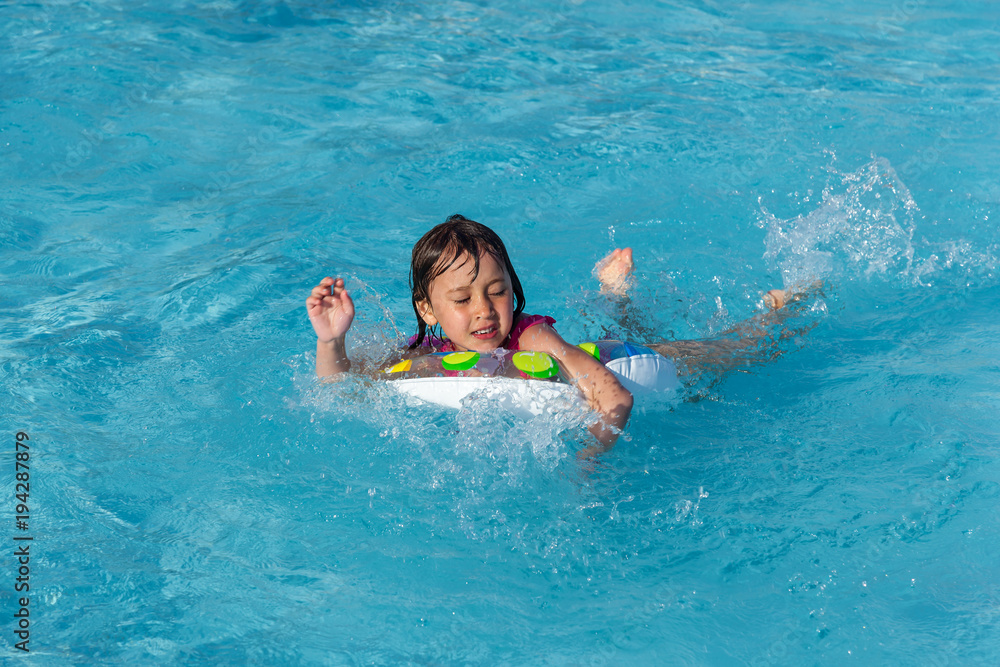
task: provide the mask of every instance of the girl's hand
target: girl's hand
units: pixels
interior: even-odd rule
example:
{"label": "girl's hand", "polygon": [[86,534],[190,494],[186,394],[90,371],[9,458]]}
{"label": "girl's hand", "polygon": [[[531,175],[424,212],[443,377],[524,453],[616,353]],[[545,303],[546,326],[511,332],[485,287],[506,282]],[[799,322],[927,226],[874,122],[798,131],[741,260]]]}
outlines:
{"label": "girl's hand", "polygon": [[343,339],[352,324],[355,312],[353,301],[346,291],[343,279],[326,277],[312,290],[306,301],[308,315],[317,336],[320,342],[328,343],[337,339]]}
{"label": "girl's hand", "polygon": [[598,441],[598,445],[582,451],[580,456],[585,458],[610,449],[627,423],[634,403],[633,395],[623,387],[613,373],[587,352],[563,340],[549,325],[540,323],[526,329],[521,335],[519,345],[521,349],[545,352],[553,356],[579,388],[591,407],[601,415],[601,420],[589,429]]}

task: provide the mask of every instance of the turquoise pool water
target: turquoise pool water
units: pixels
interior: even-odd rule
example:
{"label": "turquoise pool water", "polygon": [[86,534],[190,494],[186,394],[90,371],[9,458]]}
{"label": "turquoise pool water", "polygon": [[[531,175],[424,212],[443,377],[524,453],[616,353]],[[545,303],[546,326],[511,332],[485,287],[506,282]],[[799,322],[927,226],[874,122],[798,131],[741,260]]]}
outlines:
{"label": "turquoise pool water", "polygon": [[[679,2],[390,2],[70,2],[0,4],[0,312],[4,499],[3,661],[37,664],[774,664],[992,664],[1000,660],[1000,474],[998,274],[1000,11],[990,2]],[[312,376],[314,339],[302,306],[309,288],[325,274],[346,276],[360,308],[353,343],[374,359],[414,328],[406,288],[409,249],[423,231],[456,211],[491,225],[505,238],[525,286],[529,311],[551,314],[567,339],[598,337],[615,325],[589,274],[594,262],[618,244],[635,247],[647,326],[677,338],[710,336],[757,311],[762,290],[818,276],[827,287],[805,318],[814,328],[780,358],[709,388],[701,400],[638,410],[617,447],[593,466],[574,460],[583,438],[571,419],[514,421],[479,401],[460,413],[414,409],[382,387],[317,385]],[[30,656],[17,650],[14,541],[19,534],[32,540]],[[15,528],[15,436],[30,434],[30,528]]]}

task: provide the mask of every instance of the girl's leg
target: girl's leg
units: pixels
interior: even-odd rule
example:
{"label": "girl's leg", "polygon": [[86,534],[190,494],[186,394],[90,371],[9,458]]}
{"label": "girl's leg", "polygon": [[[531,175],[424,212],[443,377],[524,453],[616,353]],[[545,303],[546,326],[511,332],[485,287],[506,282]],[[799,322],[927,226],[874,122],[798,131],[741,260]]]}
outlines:
{"label": "girl's leg", "polygon": [[[776,327],[794,314],[797,309],[787,307],[821,291],[822,283],[816,282],[804,290],[771,290],[763,296],[768,311],[737,324],[716,337],[707,339],[645,343],[647,347],[675,361],[691,382],[697,384],[706,375],[714,382],[731,372],[777,358],[785,351],[783,343],[790,338],[804,334],[816,324],[809,323],[797,329],[780,329]],[[595,265],[594,272],[601,284],[601,291],[614,299],[619,307],[616,318],[621,326],[649,340],[658,337],[643,322],[641,314],[636,312],[627,293],[635,283],[632,276],[634,266],[631,248],[616,249]]]}
{"label": "girl's leg", "polygon": [[714,382],[731,372],[776,359],[787,350],[786,341],[806,333],[815,326],[815,322],[807,322],[796,328],[781,328],[782,323],[796,314],[797,309],[788,306],[803,301],[812,294],[820,292],[822,285],[818,281],[804,291],[782,290],[770,290],[763,299],[769,310],[735,325],[716,337],[696,340],[646,343],[647,347],[675,361],[694,384],[706,376]]}
{"label": "girl's leg", "polygon": [[633,274],[634,268],[632,249],[627,247],[623,249],[616,249],[596,264],[593,273],[601,285],[601,293],[608,297],[612,310],[609,314],[623,329],[640,339],[651,339],[657,337],[657,332],[649,328],[642,314],[632,302],[629,292],[635,283]]}

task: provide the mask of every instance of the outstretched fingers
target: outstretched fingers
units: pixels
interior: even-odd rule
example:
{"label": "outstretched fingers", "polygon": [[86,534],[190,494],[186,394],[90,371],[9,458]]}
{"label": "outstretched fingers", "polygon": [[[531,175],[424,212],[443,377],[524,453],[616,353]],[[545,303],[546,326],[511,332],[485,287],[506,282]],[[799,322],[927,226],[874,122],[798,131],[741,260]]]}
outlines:
{"label": "outstretched fingers", "polygon": [[329,296],[331,292],[331,286],[335,283],[335,279],[331,277],[324,277],[317,285],[312,288],[310,295],[312,297],[322,298],[324,296]]}
{"label": "outstretched fingers", "polygon": [[318,337],[322,341],[329,341],[343,336],[350,328],[355,312],[353,301],[348,293],[343,278],[333,278],[328,276],[324,278],[312,290],[306,300],[307,311],[311,322]]}

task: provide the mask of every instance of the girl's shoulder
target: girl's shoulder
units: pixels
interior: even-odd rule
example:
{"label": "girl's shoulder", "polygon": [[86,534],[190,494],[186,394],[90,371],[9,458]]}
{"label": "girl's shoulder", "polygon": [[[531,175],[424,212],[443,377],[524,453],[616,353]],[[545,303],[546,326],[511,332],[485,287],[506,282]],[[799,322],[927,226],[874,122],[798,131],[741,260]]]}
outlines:
{"label": "girl's shoulder", "polygon": [[506,347],[513,350],[519,350],[519,340],[521,335],[528,329],[539,324],[546,324],[552,326],[557,322],[554,318],[543,315],[531,315],[521,314],[511,331],[508,337],[508,343]]}

